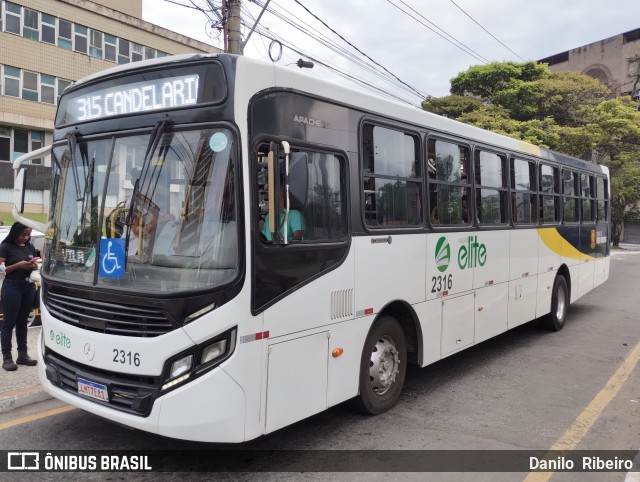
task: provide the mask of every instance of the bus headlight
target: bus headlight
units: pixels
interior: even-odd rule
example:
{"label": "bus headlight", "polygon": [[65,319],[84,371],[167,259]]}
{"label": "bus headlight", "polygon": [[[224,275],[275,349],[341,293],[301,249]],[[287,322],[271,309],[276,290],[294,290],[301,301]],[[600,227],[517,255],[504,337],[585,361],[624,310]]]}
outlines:
{"label": "bus headlight", "polygon": [[171,358],[165,364],[162,387],[160,392],[165,392],[170,389],[176,388],[181,385],[202,375],[215,367],[231,356],[235,349],[237,329],[235,327],[221,334]]}
{"label": "bus headlight", "polygon": [[216,342],[204,348],[201,359],[201,364],[205,364],[218,358],[225,353],[227,344],[227,340],[223,339]]}
{"label": "bus headlight", "polygon": [[170,371],[170,375],[169,373],[170,378],[176,378],[191,370],[193,359],[193,355],[189,355],[173,362]]}
{"label": "bus headlight", "polygon": [[193,355],[187,355],[175,361],[171,364],[167,382],[164,383],[161,390],[164,391],[185,381],[190,377],[193,360]]}

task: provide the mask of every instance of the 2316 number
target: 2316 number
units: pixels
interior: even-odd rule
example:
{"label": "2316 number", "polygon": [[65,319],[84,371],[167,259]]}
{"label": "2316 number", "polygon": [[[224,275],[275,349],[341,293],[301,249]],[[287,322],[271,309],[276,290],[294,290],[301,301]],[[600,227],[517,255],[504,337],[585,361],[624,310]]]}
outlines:
{"label": "2316 number", "polygon": [[452,274],[447,275],[441,275],[432,277],[432,287],[431,292],[434,293],[439,292],[445,290],[450,290],[452,287]]}
{"label": "2316 number", "polygon": [[124,350],[113,349],[114,356],[113,358],[113,362],[118,363],[124,364],[133,365],[137,367],[140,366],[140,353],[125,352]]}

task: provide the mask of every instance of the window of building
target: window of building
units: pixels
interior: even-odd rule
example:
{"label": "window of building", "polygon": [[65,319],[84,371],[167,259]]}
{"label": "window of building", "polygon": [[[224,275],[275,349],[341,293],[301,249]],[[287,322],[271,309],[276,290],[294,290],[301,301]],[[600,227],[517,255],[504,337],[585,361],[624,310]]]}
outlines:
{"label": "window of building", "polygon": [[19,35],[21,34],[21,6],[10,2],[4,2],[5,6],[5,19],[6,23],[5,27],[5,31]]}
{"label": "window of building", "polygon": [[90,32],[90,40],[89,55],[96,58],[102,59],[103,49],[103,33],[92,29]]}
{"label": "window of building", "polygon": [[21,95],[23,99],[38,102],[38,74],[34,72],[24,71],[23,72],[22,91],[22,95]]}
{"label": "window of building", "polygon": [[597,216],[598,222],[607,222],[608,202],[609,197],[607,181],[605,178],[597,177],[596,180]]}
{"label": "window of building", "polygon": [[467,225],[471,222],[467,212],[471,195],[470,182],[470,160],[469,147],[442,140],[430,139],[428,143],[428,162],[427,169],[429,184],[429,211],[431,223],[435,225]]}
{"label": "window of building", "polygon": [[108,60],[113,62],[117,62],[117,56],[116,51],[117,39],[115,36],[104,34],[104,56],[105,60]]}
{"label": "window of building", "polygon": [[152,48],[148,47],[145,47],[145,60],[157,58],[156,57],[156,50]]}
{"label": "window of building", "polygon": [[88,28],[82,25],[74,24],[74,51],[86,54],[87,53],[87,49],[88,37],[87,39],[88,32]]}
{"label": "window of building", "polygon": [[24,20],[23,29],[22,33],[23,37],[38,41],[40,37],[39,30],[39,12],[25,8],[23,10],[23,16]]}
{"label": "window of building", "polygon": [[[505,224],[507,220],[507,168],[506,157],[491,152],[476,150],[475,155],[476,204],[476,216],[480,224]],[[465,211],[469,211],[471,206],[463,206],[463,221],[465,217]]]}
{"label": "window of building", "polygon": [[595,190],[594,177],[586,174],[581,174],[581,186],[582,222],[591,222],[595,221]]}
{"label": "window of building", "polygon": [[20,129],[14,129],[14,152],[23,154],[29,152],[28,147],[29,149],[29,131]]}
{"label": "window of building", "polygon": [[[31,131],[31,151],[34,151],[43,147],[44,145],[44,133],[40,131]],[[31,159],[30,163],[36,165],[42,165],[42,158],[35,159]]]}
{"label": "window of building", "polygon": [[554,224],[560,222],[561,218],[560,205],[559,176],[559,169],[550,165],[540,164],[540,177],[539,181],[540,203],[540,208],[541,222],[544,224]]}
{"label": "window of building", "polygon": [[72,82],[67,80],[59,79],[57,79],[57,97],[56,101],[59,102],[60,97],[64,91]]}
{"label": "window of building", "polygon": [[56,41],[56,17],[43,13],[42,14],[42,31],[41,38],[43,42],[49,43],[55,45]]}
{"label": "window of building", "polygon": [[11,129],[6,127],[0,126],[0,161],[4,161],[7,162],[11,161],[11,154],[10,156],[11,148]]}
{"label": "window of building", "polygon": [[2,1],[0,1],[0,32],[4,31],[3,30],[4,24],[3,25],[4,13],[4,6]]}
{"label": "window of building", "polygon": [[562,173],[563,207],[563,218],[565,222],[579,222],[579,190],[578,185],[579,179],[577,173],[571,170],[563,169]]}
{"label": "window of building", "polygon": [[417,136],[380,126],[366,125],[363,128],[363,183],[364,215],[366,224],[371,227],[396,226],[414,226],[422,223],[421,205],[422,180],[419,169],[419,141]]}
{"label": "window of building", "polygon": [[125,64],[130,62],[130,42],[119,37],[118,42],[118,64]]}
{"label": "window of building", "polygon": [[73,43],[72,40],[72,23],[62,19],[58,19],[58,46],[68,50],[72,50]]}
{"label": "window of building", "polygon": [[536,166],[535,162],[515,158],[511,158],[511,189],[512,219],[515,224],[533,224],[538,222],[538,212],[536,198]]}
{"label": "window of building", "polygon": [[135,43],[132,42],[131,47],[132,47],[131,60],[133,62],[139,61],[143,60],[143,46],[139,44]]}
{"label": "window of building", "polygon": [[16,97],[20,97],[20,85],[21,69],[4,65],[4,95]]}
{"label": "window of building", "polygon": [[41,102],[52,104],[55,104],[56,100],[55,93],[55,78],[56,77],[44,74],[40,74],[40,94]]}

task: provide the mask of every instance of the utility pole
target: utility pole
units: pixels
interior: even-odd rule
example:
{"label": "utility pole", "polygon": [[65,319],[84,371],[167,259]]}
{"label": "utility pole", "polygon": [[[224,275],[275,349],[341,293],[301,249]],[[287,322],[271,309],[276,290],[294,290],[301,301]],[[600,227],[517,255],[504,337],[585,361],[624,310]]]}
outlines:
{"label": "utility pole", "polygon": [[234,54],[242,55],[241,28],[241,14],[241,0],[225,0],[226,5],[227,17],[225,23],[225,51]]}

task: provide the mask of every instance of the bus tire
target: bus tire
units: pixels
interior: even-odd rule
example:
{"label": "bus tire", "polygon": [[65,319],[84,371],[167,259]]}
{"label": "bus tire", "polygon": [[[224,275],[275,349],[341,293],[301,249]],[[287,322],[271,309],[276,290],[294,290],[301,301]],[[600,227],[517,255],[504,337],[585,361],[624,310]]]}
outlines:
{"label": "bus tire", "polygon": [[554,281],[551,302],[551,311],[544,320],[544,324],[545,328],[551,331],[558,331],[562,330],[565,324],[569,306],[569,295],[568,286],[565,277],[561,275],[557,275]]}
{"label": "bus tire", "polygon": [[367,414],[376,415],[389,410],[397,403],[401,393],[407,369],[407,345],[404,333],[399,323],[395,318],[388,316],[383,316],[374,324],[366,338],[361,359],[359,382],[359,395],[355,400],[357,408]]}

